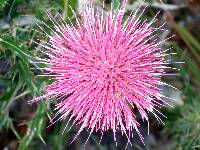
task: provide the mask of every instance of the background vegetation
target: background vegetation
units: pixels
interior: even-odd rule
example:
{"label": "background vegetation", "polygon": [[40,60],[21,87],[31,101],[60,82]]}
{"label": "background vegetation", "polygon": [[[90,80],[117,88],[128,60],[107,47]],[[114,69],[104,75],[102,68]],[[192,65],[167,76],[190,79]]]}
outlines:
{"label": "background vegetation", "polygon": [[[46,129],[54,112],[51,111],[53,107],[52,104],[47,101],[32,106],[27,104],[27,100],[31,99],[37,95],[41,95],[43,86],[49,82],[47,78],[36,76],[43,71],[36,68],[43,66],[34,65],[30,62],[33,58],[28,56],[41,56],[35,48],[41,48],[32,41],[40,39],[47,40],[46,37],[38,33],[39,28],[34,21],[39,23],[49,34],[49,29],[40,22],[45,21],[49,26],[53,26],[46,14],[47,9],[55,16],[59,13],[65,18],[69,17],[73,20],[72,13],[69,4],[78,13],[81,8],[81,1],[73,0],[0,0],[0,149],[18,150],[31,149],[57,149],[61,150],[66,149],[81,149],[85,142],[89,132],[85,131],[71,144],[69,144],[75,135],[78,127],[75,127],[67,133],[61,134],[64,128],[65,122],[59,122]],[[171,149],[169,150],[180,149],[186,150],[193,149],[200,149],[200,99],[199,95],[200,91],[200,0],[153,0],[145,2],[143,5],[150,4],[145,13],[144,18],[151,20],[159,10],[160,12],[156,25],[157,27],[166,21],[165,29],[169,29],[157,35],[162,40],[175,34],[176,36],[167,41],[162,48],[168,48],[173,46],[173,52],[178,53],[169,59],[173,61],[184,61],[184,65],[179,64],[175,65],[178,69],[179,76],[165,77],[167,81],[180,90],[175,90],[167,88],[163,90],[170,97],[176,98],[176,101],[169,102],[175,107],[173,108],[162,109],[163,113],[168,117],[164,119],[165,126],[158,124],[152,117],[150,127],[150,135],[147,135],[147,127],[144,125],[141,130],[145,138],[145,146],[141,144],[137,137],[133,141],[133,147],[127,147],[127,149],[151,149],[160,150]],[[99,144],[99,135],[95,134],[91,137],[84,149],[98,149],[102,150],[119,149],[124,149],[126,145],[124,138],[119,136],[119,140],[118,147],[115,147],[112,136],[112,133],[108,133],[104,138],[101,144]],[[136,9],[142,2],[138,0],[129,0],[129,4],[127,7],[127,14],[131,11]],[[110,1],[106,0],[106,10],[110,10]],[[113,0],[113,5],[115,9],[118,4],[119,0]],[[97,7],[103,6],[100,0],[95,2]]]}

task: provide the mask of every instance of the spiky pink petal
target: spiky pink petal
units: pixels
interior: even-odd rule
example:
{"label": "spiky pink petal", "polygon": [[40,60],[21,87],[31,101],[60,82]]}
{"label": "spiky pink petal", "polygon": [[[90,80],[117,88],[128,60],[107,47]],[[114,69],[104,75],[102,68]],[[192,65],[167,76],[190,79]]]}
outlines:
{"label": "spiky pink petal", "polygon": [[162,99],[163,95],[160,92],[158,87],[162,85],[161,78],[165,73],[164,68],[167,63],[164,59],[164,55],[165,51],[161,49],[155,35],[156,29],[152,28],[152,24],[156,21],[155,17],[149,24],[147,21],[141,21],[135,14],[129,16],[127,20],[123,23],[123,18],[125,10],[124,3],[123,7],[106,15],[94,11],[94,5],[87,6],[81,14],[81,19],[76,18],[76,25],[74,26],[67,24],[58,24],[54,18],[49,16],[55,26],[55,35],[49,37],[49,43],[43,45],[48,51],[46,52],[49,58],[43,61],[49,65],[46,69],[49,73],[53,75],[54,82],[45,88],[46,94],[33,100],[33,102],[41,100],[45,98],[58,98],[58,103],[55,108],[61,116],[60,120],[69,117],[74,120],[73,124],[81,124],[78,134],[85,128],[89,129],[91,133],[99,131],[103,132],[111,129],[114,133],[114,141],[116,141],[116,132],[119,130],[126,135],[129,143],[132,136],[131,131],[136,130],[139,136],[143,139],[138,129],[139,124],[135,115],[136,109],[141,115],[142,119],[148,121],[148,113],[152,113],[159,121],[160,119],[156,113],[158,112],[157,108],[163,106]]}

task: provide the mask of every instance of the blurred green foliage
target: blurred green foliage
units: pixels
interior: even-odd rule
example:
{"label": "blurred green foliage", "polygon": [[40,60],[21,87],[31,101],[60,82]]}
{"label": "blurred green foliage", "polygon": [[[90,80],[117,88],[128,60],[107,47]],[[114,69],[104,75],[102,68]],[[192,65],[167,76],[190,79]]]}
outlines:
{"label": "blurred green foliage", "polygon": [[[57,12],[61,10],[67,11],[67,16],[71,17],[72,15],[71,9],[63,5],[67,2],[66,1],[60,0],[49,0],[41,1],[37,0],[33,1],[21,0],[10,0],[8,1],[0,1],[0,19],[1,23],[0,30],[0,63],[3,62],[7,66],[1,66],[5,68],[5,72],[0,73],[0,86],[3,90],[0,96],[0,130],[5,129],[11,129],[17,138],[19,142],[18,149],[23,150],[28,148],[32,145],[32,141],[37,137],[39,139],[44,143],[43,134],[47,125],[46,123],[47,117],[49,113],[45,103],[40,103],[34,111],[30,119],[22,120],[21,123],[26,126],[26,131],[24,135],[20,135],[18,129],[18,121],[16,127],[16,118],[10,117],[10,109],[15,101],[24,99],[29,100],[37,95],[42,94],[42,89],[44,85],[49,82],[47,78],[44,78],[36,76],[37,70],[31,68],[38,68],[38,65],[42,66],[44,64],[32,64],[31,61],[34,61],[34,57],[38,54],[35,49],[35,45],[29,42],[34,39],[41,39],[45,38],[38,34],[39,33],[31,29],[37,29],[34,18],[45,20],[46,16],[45,14],[47,10],[51,10]],[[62,149],[64,148],[59,148],[65,141],[67,139],[62,136],[63,141],[58,138],[57,143],[54,139],[50,141],[55,142],[54,149]],[[24,14],[31,17],[36,16],[31,20],[27,20],[27,24],[19,23],[23,21]],[[73,0],[68,3],[74,10],[77,3]],[[58,137],[56,132],[54,138]],[[18,18],[20,15],[22,18]]]}
{"label": "blurred green foliage", "polygon": [[174,147],[178,149],[185,150],[191,149],[200,148],[200,111],[200,99],[199,95],[198,90],[200,83],[200,70],[198,62],[200,58],[200,44],[196,38],[185,28],[181,26],[174,22],[172,24],[177,32],[180,36],[183,41],[187,46],[188,50],[192,55],[189,56],[185,50],[184,52],[180,46],[177,43],[173,42],[172,43],[174,51],[178,53],[175,58],[177,60],[183,61],[186,63],[183,65],[178,65],[175,67],[179,68],[179,72],[182,80],[182,85],[181,89],[184,95],[184,104],[175,108],[171,110],[166,110],[165,113],[167,116],[166,122],[172,137],[174,141]]}
{"label": "blurred green foliage", "polygon": [[4,10],[3,9],[7,3],[7,0],[0,0],[0,10]]}
{"label": "blurred green foliage", "polygon": [[113,0],[112,3],[112,7],[114,10],[117,9],[120,5],[120,0]]}

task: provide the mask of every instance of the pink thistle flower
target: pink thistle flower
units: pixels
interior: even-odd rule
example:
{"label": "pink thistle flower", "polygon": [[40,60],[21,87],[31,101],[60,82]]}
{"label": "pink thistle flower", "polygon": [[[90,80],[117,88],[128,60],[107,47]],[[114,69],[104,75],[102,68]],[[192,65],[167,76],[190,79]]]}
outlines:
{"label": "pink thistle flower", "polygon": [[30,101],[35,102],[47,98],[57,98],[58,103],[56,107],[57,112],[55,116],[61,115],[58,120],[62,120],[69,117],[69,122],[73,119],[73,125],[78,124],[82,124],[77,134],[78,135],[82,132],[84,128],[88,128],[91,133],[99,131],[103,134],[105,131],[112,130],[114,134],[114,140],[116,143],[116,132],[119,130],[126,135],[129,143],[132,136],[132,131],[135,130],[143,141],[143,138],[139,130],[140,125],[136,118],[135,111],[139,111],[142,119],[148,121],[148,113],[154,114],[158,121],[162,122],[157,114],[161,114],[158,109],[161,107],[166,106],[166,102],[162,100],[163,96],[159,89],[159,85],[168,85],[160,81],[162,76],[166,75],[165,68],[170,62],[164,59],[167,50],[162,50],[159,46],[161,42],[157,42],[156,36],[156,31],[162,27],[156,29],[151,26],[156,21],[156,17],[150,22],[140,20],[140,16],[136,17],[137,11],[131,15],[123,23],[123,18],[125,11],[126,2],[124,2],[122,7],[106,15],[103,13],[95,12],[93,3],[85,7],[81,14],[81,19],[78,19],[75,14],[76,22],[76,26],[65,23],[59,24],[49,13],[48,15],[55,26],[55,29],[52,29],[55,35],[49,36],[49,42],[41,45],[47,49],[44,53],[48,55],[48,59],[39,59],[48,66],[44,69],[49,72],[49,76],[55,81],[53,83],[45,87],[45,94]]}

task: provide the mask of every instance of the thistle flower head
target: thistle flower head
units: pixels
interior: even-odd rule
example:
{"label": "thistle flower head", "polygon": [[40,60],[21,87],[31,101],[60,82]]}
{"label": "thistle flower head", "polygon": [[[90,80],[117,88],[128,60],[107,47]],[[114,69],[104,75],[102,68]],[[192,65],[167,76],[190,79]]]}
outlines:
{"label": "thistle flower head", "polygon": [[148,121],[148,114],[151,113],[160,121],[161,121],[157,114],[159,113],[158,108],[165,105],[165,102],[161,100],[163,96],[159,90],[159,86],[166,83],[161,82],[161,78],[165,73],[164,68],[167,63],[164,58],[166,50],[162,50],[158,41],[155,36],[158,29],[153,28],[152,25],[156,20],[155,18],[150,22],[140,20],[140,16],[136,16],[137,12],[130,15],[127,19],[123,21],[126,2],[120,8],[105,15],[103,10],[101,14],[99,11],[95,12],[93,4],[86,6],[79,19],[74,13],[76,20],[76,25],[66,23],[60,24],[50,15],[49,16],[55,26],[53,36],[48,35],[50,41],[43,45],[46,49],[45,53],[49,56],[42,61],[48,65],[45,69],[49,72],[49,76],[53,79],[53,83],[45,87],[45,94],[32,100],[34,102],[47,98],[56,98],[58,102],[56,106],[57,113],[56,115],[60,114],[59,121],[67,118],[75,124],[80,124],[80,128],[77,135],[85,128],[89,129],[90,133],[99,131],[103,133],[105,131],[112,130],[114,134],[114,141],[117,141],[116,134],[118,130],[125,134],[129,143],[134,129],[143,141],[143,138],[139,131],[139,123],[135,114],[138,110],[142,119]]}

